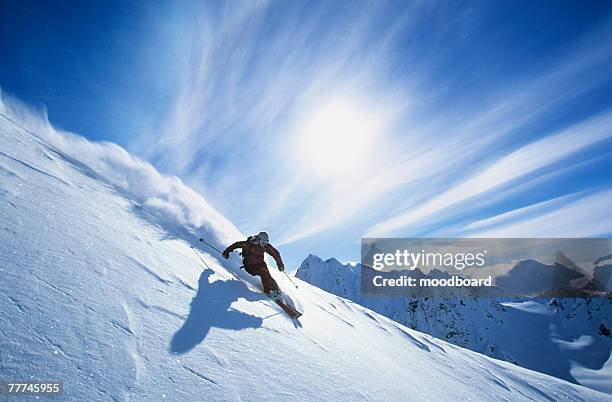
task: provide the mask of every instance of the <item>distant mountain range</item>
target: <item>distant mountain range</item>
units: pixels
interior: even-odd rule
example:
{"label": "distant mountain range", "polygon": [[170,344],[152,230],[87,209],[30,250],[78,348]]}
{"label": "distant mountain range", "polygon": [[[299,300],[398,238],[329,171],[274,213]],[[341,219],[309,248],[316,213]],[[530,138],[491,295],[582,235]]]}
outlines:
{"label": "distant mountain range", "polygon": [[495,284],[501,288],[525,295],[535,295],[554,290],[562,286],[571,286],[571,282],[577,279],[584,277],[584,274],[574,269],[569,268],[559,263],[551,264],[545,264],[532,259],[519,261],[511,270],[504,274],[495,278]]}
{"label": "distant mountain range", "polygon": [[[514,298],[475,297],[463,288],[437,288],[426,297],[406,297],[401,295],[368,297],[361,293],[362,265],[343,264],[334,258],[325,261],[311,254],[303,262],[296,273],[297,277],[322,289],[360,304],[411,328],[483,354],[600,390],[612,393],[612,385],[609,380],[612,343],[611,329],[612,301],[605,298],[530,298],[522,296]],[[565,261],[571,268],[559,263],[549,265],[533,260],[526,260],[518,263],[498,278],[504,286],[517,286],[526,293],[548,292],[553,282],[557,286],[569,286],[583,276],[571,261]],[[595,276],[587,281],[600,290],[604,279],[609,278],[610,266],[604,265],[595,270]],[[431,271],[430,276],[449,276],[445,271]],[[373,270],[364,266],[363,275],[370,275]],[[527,275],[530,269],[534,270],[533,275]]]}

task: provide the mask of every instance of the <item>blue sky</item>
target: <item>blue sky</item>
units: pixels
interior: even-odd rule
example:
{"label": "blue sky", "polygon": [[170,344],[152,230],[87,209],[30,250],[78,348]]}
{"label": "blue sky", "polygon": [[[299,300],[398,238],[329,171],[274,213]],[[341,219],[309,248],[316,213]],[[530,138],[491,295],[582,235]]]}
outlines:
{"label": "blue sky", "polygon": [[154,1],[56,2],[0,1],[0,88],[47,113],[52,124],[95,140],[108,140],[151,162],[162,172],[178,175],[246,233],[267,229],[291,265],[296,265],[309,253],[346,260],[358,260],[360,236],[598,236],[612,234],[612,41],[612,2],[437,2],[433,1],[363,2],[290,2],[272,1],[222,2]]}

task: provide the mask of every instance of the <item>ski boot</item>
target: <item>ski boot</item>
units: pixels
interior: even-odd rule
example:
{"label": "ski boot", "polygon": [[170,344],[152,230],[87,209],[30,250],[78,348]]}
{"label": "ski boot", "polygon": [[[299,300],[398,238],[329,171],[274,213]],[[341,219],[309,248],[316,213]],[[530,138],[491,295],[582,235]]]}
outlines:
{"label": "ski boot", "polygon": [[268,292],[268,296],[271,297],[269,298],[276,302],[281,301],[281,302],[283,301],[282,296],[282,294],[280,290],[272,290]]}

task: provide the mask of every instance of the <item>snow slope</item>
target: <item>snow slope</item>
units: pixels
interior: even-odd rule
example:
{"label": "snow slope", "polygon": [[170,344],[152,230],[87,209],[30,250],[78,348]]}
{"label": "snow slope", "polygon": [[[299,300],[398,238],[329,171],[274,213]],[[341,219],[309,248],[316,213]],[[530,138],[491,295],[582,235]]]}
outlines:
{"label": "snow slope", "polygon": [[438,295],[425,298],[389,297],[363,297],[360,291],[361,267],[341,263],[333,258],[326,261],[312,255],[304,260],[297,272],[298,277],[325,290],[349,299],[409,327],[474,351],[612,394],[612,337],[603,333],[602,328],[611,328],[612,301],[604,298],[564,299],[505,302],[492,298],[476,298],[455,290],[440,290]]}
{"label": "snow slope", "polygon": [[[64,380],[66,400],[257,400],[407,400],[418,399],[445,400],[610,400],[605,394],[477,354],[414,331],[347,300],[329,294],[298,280],[300,288],[292,297],[305,314],[298,323],[291,320],[259,292],[249,277],[237,269],[237,261],[220,261],[209,249],[201,248],[208,269],[191,248],[194,236],[207,235],[218,247],[239,232],[195,195],[193,200],[201,214],[194,213],[182,192],[187,191],[178,179],[164,178],[143,162],[127,159],[124,165],[115,163],[117,148],[55,133],[44,142],[0,115],[0,378],[5,380],[34,378]],[[142,183],[167,183],[173,188],[146,186]],[[282,276],[275,275],[285,290],[291,286]]]}

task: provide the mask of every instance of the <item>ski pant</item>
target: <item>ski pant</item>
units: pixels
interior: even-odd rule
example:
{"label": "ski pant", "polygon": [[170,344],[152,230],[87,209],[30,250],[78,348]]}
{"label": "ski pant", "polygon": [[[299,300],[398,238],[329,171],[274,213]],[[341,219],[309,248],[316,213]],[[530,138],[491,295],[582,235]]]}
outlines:
{"label": "ski pant", "polygon": [[261,263],[263,264],[259,264],[252,266],[245,266],[245,270],[250,274],[254,276],[260,276],[265,293],[269,293],[271,290],[275,290],[280,291],[280,290],[276,282],[273,278],[269,272],[266,263]]}

